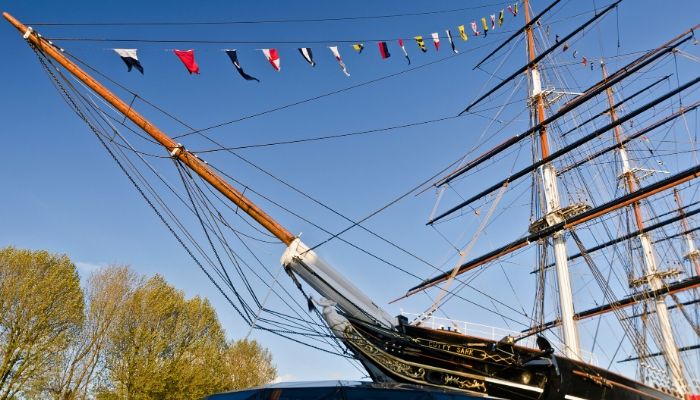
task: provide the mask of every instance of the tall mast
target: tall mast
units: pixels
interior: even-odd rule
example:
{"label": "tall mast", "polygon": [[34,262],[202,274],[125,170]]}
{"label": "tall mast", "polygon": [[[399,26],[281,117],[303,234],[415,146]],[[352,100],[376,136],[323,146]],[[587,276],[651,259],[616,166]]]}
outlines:
{"label": "tall mast", "polygon": [[674,188],[674,196],[678,209],[678,213],[681,218],[681,225],[685,234],[683,235],[686,240],[688,253],[685,256],[694,268],[696,276],[700,276],[700,251],[696,248],[694,239],[687,220],[686,212],[684,211],[682,201],[678,190]]}
{"label": "tall mast", "polygon": [[[565,230],[555,232],[552,236],[559,296],[561,325],[564,347],[564,354],[571,359],[581,360],[579,338],[574,316],[573,298],[568,265],[565,235]],[[539,134],[541,157],[545,158],[550,156],[547,129],[547,125],[542,122],[546,120],[541,79],[537,64],[532,62],[536,59],[533,32],[530,22],[530,15],[529,0],[524,0],[523,7],[525,11],[528,59],[532,65],[528,68],[530,80],[530,95],[531,115],[534,123],[540,125]],[[557,174],[554,167],[550,162],[541,167],[544,191],[545,211],[545,217],[548,223],[552,225],[563,221],[557,180]]]}
{"label": "tall mast", "polygon": [[[663,350],[663,355],[670,373],[672,383],[677,392],[686,393],[686,383],[679,351],[675,341],[671,326],[669,313],[665,301],[665,295],[654,296],[654,301],[657,317],[661,331],[660,346]],[[643,254],[644,271],[645,275],[643,280],[655,292],[667,286],[658,270],[655,256],[649,235],[644,229],[640,202],[634,202],[631,206],[633,211],[635,222],[639,232],[638,238],[640,242]],[[618,144],[618,148],[622,169],[621,177],[624,181],[627,193],[637,191],[635,170],[631,168],[626,148],[623,142],[620,130],[620,125],[616,125],[614,129],[615,138]],[[617,115],[613,97],[612,87],[608,87],[606,91],[610,110],[610,118],[614,123],[617,119]],[[604,63],[601,59],[601,67],[604,81],[607,79],[607,71]]]}

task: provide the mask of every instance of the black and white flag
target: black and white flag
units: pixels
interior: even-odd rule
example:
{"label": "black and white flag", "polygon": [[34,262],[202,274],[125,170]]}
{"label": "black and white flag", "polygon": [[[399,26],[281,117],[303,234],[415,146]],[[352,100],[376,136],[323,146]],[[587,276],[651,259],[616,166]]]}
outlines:
{"label": "black and white flag", "polygon": [[121,58],[127,66],[129,73],[134,67],[143,74],[144,70],[137,56],[137,49],[113,49]]}
{"label": "black and white flag", "polygon": [[248,81],[254,80],[260,83],[259,79],[247,74],[242,68],[239,63],[236,50],[232,50],[226,49],[228,50],[224,50],[231,60],[234,66],[238,72],[245,80],[250,80]]}
{"label": "black and white flag", "polygon": [[313,59],[311,48],[298,48],[299,51],[305,60],[313,67],[317,64],[316,63]]}
{"label": "black and white flag", "polygon": [[450,44],[452,51],[456,54],[460,52],[457,50],[451,34],[451,32],[448,28],[446,31],[446,32],[448,40]]}

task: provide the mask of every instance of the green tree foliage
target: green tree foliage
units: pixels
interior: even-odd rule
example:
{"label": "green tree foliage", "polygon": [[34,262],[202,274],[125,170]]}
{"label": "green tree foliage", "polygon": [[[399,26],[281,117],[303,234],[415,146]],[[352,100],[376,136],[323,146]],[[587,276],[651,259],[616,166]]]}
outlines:
{"label": "green tree foliage", "polygon": [[212,393],[260,385],[271,381],[277,376],[270,353],[256,342],[246,340],[227,343],[224,331],[211,304],[200,296],[187,300],[183,293],[171,286],[160,275],[145,280],[126,267],[112,266],[91,274],[87,281],[84,295],[74,266],[66,256],[8,248],[0,250],[0,400],[15,398],[48,398],[67,400],[91,398],[106,399],[184,399],[199,398]]}
{"label": "green tree foliage", "polygon": [[77,336],[83,321],[83,295],[76,269],[67,256],[51,254],[45,251],[20,250],[10,247],[0,250],[0,400],[18,397],[34,397],[47,380],[47,373],[61,362],[60,353]]}
{"label": "green tree foliage", "polygon": [[228,374],[229,380],[227,384],[228,389],[240,389],[262,385],[272,381],[277,377],[277,372],[272,362],[272,356],[268,350],[261,347],[256,341],[248,340],[241,340],[230,343],[225,353],[225,363]]}
{"label": "green tree foliage", "polygon": [[[269,353],[254,342],[242,342],[243,346],[227,344],[224,333],[213,308],[207,300],[196,297],[186,301],[182,292],[172,288],[161,276],[155,276],[136,289],[116,323],[111,335],[106,365],[109,385],[100,389],[101,398],[155,398],[184,399],[199,398],[212,393],[252,385],[270,382],[276,375]],[[242,372],[241,367],[250,370]]]}

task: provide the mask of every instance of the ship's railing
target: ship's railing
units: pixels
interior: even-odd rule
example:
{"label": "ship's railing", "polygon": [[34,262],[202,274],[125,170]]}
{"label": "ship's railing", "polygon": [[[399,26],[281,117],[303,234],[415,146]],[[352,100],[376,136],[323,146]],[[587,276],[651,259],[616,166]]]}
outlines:
{"label": "ship's railing", "polygon": [[[523,333],[492,326],[440,317],[429,316],[401,311],[401,315],[406,317],[413,323],[411,324],[438,330],[443,330],[476,337],[498,341],[507,336],[518,337]],[[536,342],[536,338],[534,335],[518,341],[517,344],[524,347],[537,348]],[[591,364],[597,365],[597,359],[593,353],[581,349],[581,356],[584,361]],[[564,346],[562,343],[550,340],[551,345],[560,353]]]}

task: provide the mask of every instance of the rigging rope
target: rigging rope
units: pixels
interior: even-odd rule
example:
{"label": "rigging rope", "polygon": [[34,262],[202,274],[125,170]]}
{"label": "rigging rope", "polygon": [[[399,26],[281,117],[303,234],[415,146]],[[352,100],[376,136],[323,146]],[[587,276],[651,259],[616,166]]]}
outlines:
{"label": "rigging rope", "polygon": [[177,26],[186,25],[220,25],[243,24],[247,25],[256,24],[291,23],[327,22],[348,21],[395,18],[432,15],[436,14],[453,13],[474,10],[495,6],[503,5],[505,2],[493,2],[487,4],[451,9],[433,10],[420,12],[357,16],[314,18],[296,18],[274,19],[241,20],[221,21],[183,21],[171,22],[155,21],[133,22],[76,22],[68,23],[46,22],[35,22],[27,25],[42,26],[169,26],[173,25]]}

